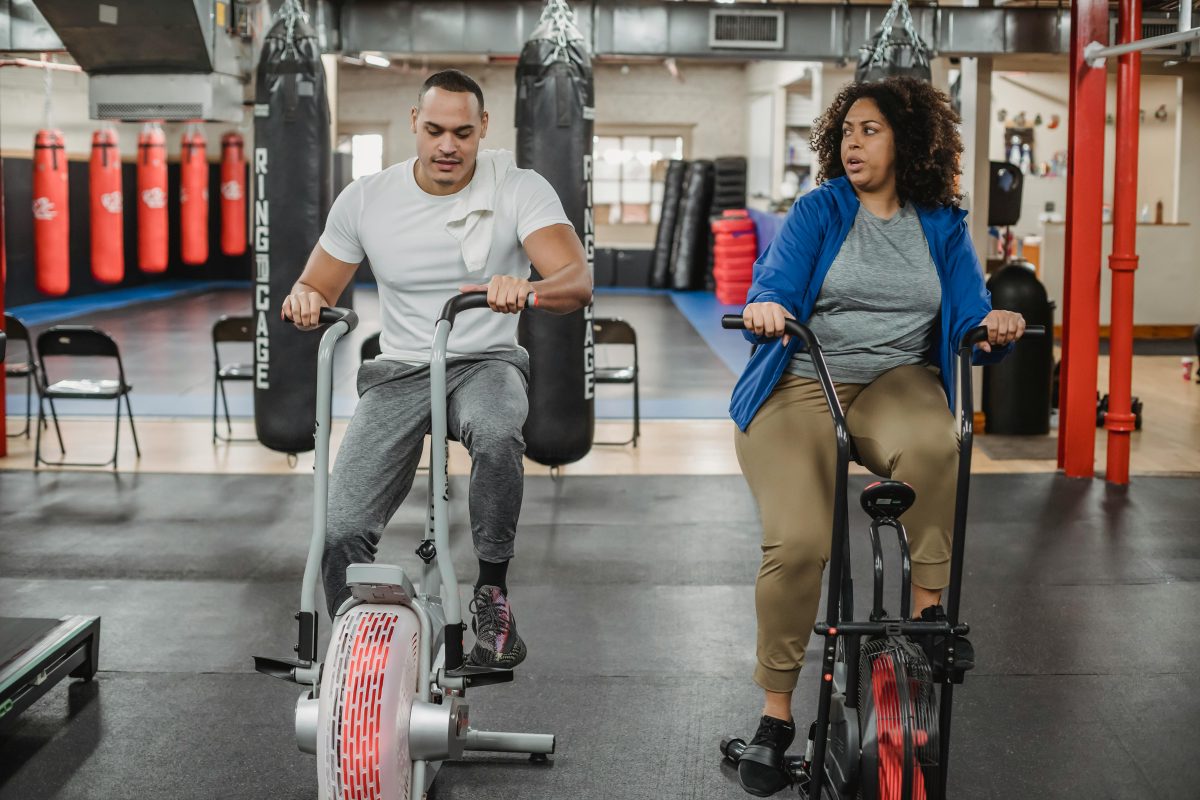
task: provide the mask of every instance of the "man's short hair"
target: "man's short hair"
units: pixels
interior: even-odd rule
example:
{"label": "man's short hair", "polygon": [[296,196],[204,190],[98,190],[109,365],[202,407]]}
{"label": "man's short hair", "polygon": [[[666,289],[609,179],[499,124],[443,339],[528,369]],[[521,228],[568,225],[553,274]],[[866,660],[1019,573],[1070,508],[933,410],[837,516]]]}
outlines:
{"label": "man's short hair", "polygon": [[480,112],[484,111],[484,99],[482,91],[478,83],[463,71],[456,69],[448,69],[433,74],[423,83],[418,96],[418,107],[428,89],[436,87],[447,91],[464,93],[469,92],[474,94],[478,101]]}

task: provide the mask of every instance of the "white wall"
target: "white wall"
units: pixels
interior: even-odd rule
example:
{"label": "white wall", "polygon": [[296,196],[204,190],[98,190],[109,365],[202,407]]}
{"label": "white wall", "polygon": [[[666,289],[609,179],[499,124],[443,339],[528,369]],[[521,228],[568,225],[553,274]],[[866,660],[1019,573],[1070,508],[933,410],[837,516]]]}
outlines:
{"label": "white wall", "polygon": [[[1139,257],[1139,267],[1135,274],[1134,307],[1134,325],[1194,325],[1200,322],[1200,272],[1196,258],[1196,225],[1137,225],[1137,249]],[[1044,244],[1042,279],[1052,300],[1056,301],[1056,324],[1062,323],[1065,234],[1065,224],[1047,224]],[[1102,230],[1101,265],[1101,290],[1099,321],[1101,325],[1109,325],[1111,313],[1111,272],[1108,268],[1108,257],[1112,250],[1112,224],[1104,224]]]}
{"label": "white wall", "polygon": [[[1200,71],[1192,70],[1179,77],[1144,76],[1142,106],[1152,115],[1151,99],[1168,95],[1164,85],[1174,87],[1168,107],[1172,118],[1168,123],[1146,121],[1140,129],[1139,202],[1154,203],[1162,193],[1168,222],[1175,214],[1177,225],[1137,225],[1138,269],[1135,276],[1135,325],[1194,325],[1200,321],[1200,189],[1200,153],[1194,145],[1200,135]],[[1057,321],[1061,323],[1065,225],[1047,225],[1042,259],[1043,279],[1052,298],[1058,301]],[[1107,266],[1111,248],[1111,225],[1104,225],[1101,255],[1100,324],[1109,323],[1111,304],[1111,273]],[[1111,202],[1112,128],[1106,150],[1106,202]],[[1058,179],[1065,196],[1065,179]],[[1154,143],[1147,153],[1147,139]],[[1174,189],[1167,188],[1167,182],[1174,182]],[[1109,108],[1116,99],[1110,95]]]}
{"label": "white wall", "polygon": [[[416,101],[420,87],[429,73],[414,68],[407,71],[398,66],[385,69],[352,66],[343,64],[339,73],[338,99],[339,131],[343,134],[367,130],[383,132],[385,136],[384,166],[401,162],[415,155],[415,139],[410,127],[410,112]],[[514,113],[515,91],[513,66],[457,65],[475,78],[482,88],[489,117],[489,128],[483,147],[512,150],[515,146]]]}
{"label": "white wall", "polygon": [[[661,63],[647,64],[602,64],[594,68],[595,122],[598,131],[610,126],[666,126],[681,129],[688,143],[684,156],[692,159],[745,154],[745,82],[743,65],[682,63],[678,67],[680,78],[676,80]],[[415,155],[415,141],[410,126],[410,111],[428,71],[394,66],[387,70],[343,65],[339,73],[339,129],[342,134],[376,130],[385,134],[385,164],[399,163]],[[463,64],[437,66],[437,70],[455,65],[480,82],[489,116],[489,125],[484,147],[515,150],[515,65]],[[597,243],[606,246],[648,246],[654,243],[655,226],[613,226],[597,225]]]}
{"label": "white wall", "polygon": [[738,64],[681,63],[678,68],[682,80],[675,80],[661,64],[631,64],[626,75],[618,65],[600,65],[595,72],[596,125],[638,124],[647,125],[681,125],[691,129],[691,147],[686,157],[693,159],[708,159],[745,153],[745,66]]}
{"label": "white wall", "polygon": [[[804,79],[807,74],[814,71],[822,77],[825,66],[814,62],[761,61],[750,63],[745,70],[745,83],[742,95],[745,99],[746,119],[746,137],[743,143],[744,152],[754,165],[755,184],[750,194],[764,190],[771,200],[778,200],[784,175],[787,147],[787,94],[786,87]],[[823,109],[823,78],[819,77],[813,83],[814,117]],[[765,209],[771,204],[764,198],[754,198],[753,207]]]}
{"label": "white wall", "polygon": [[[44,70],[36,68],[0,67],[0,150],[8,157],[32,157],[35,132],[44,127]],[[86,74],[56,71],[52,75],[52,121],[54,126],[63,131],[68,158],[86,160],[90,154],[92,133],[103,123],[89,118],[87,79]],[[209,160],[220,160],[220,138],[226,131],[237,130],[243,134],[249,146],[253,131],[252,117],[248,112],[242,125],[214,123],[204,125]],[[136,156],[138,135],[142,127],[140,123],[116,123],[123,160],[132,161]],[[169,158],[178,158],[182,136],[187,125],[174,123],[163,124]]]}
{"label": "white wall", "polygon": [[[1146,110],[1146,118],[1139,128],[1138,209],[1148,203],[1152,220],[1156,201],[1163,200],[1165,222],[1177,220],[1176,191],[1180,173],[1177,161],[1179,78],[1144,74],[1141,84],[1140,107]],[[998,73],[993,76],[992,123],[990,153],[991,160],[1005,160],[1005,126],[996,116],[1004,108],[1010,121],[1019,111],[1025,111],[1029,126],[1040,111],[1046,124],[1053,114],[1059,114],[1061,122],[1053,131],[1044,124],[1035,128],[1034,161],[1050,161],[1056,152],[1066,152],[1068,139],[1067,102],[1070,76],[1066,73]],[[1051,179],[1044,184],[1042,179],[1032,176],[1027,179],[1021,223],[1016,230],[1022,234],[1038,232],[1037,215],[1046,200],[1054,201],[1060,214],[1065,211],[1066,179]],[[1112,205],[1115,134],[1115,125],[1106,125],[1104,203]],[[1116,113],[1116,78],[1109,75],[1107,112]],[[1155,119],[1153,111],[1161,105],[1167,106],[1168,118],[1164,123]]]}
{"label": "white wall", "polygon": [[[616,64],[597,65],[594,74],[596,125],[675,125],[690,130],[688,158],[708,158],[745,153],[744,70],[740,65],[710,65],[685,63],[678,66],[683,81],[676,81],[661,64],[630,64],[626,73]],[[413,137],[409,126],[410,110],[427,73],[416,68],[406,73],[396,66],[386,70],[342,65],[339,78],[339,124],[342,132],[370,128],[386,131],[386,162],[395,164],[416,154]],[[489,114],[489,127],[485,147],[515,149],[515,66],[468,64],[455,65],[480,82]]]}

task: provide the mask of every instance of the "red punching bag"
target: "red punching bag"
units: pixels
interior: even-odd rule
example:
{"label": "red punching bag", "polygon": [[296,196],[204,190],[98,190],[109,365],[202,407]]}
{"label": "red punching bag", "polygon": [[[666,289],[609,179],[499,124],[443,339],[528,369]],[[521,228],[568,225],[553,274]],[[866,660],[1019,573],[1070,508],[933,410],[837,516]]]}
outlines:
{"label": "red punching bag", "polygon": [[141,270],[148,273],[160,273],[166,270],[168,259],[167,170],[164,133],[156,123],[147,123],[139,136],[138,145],[137,179],[138,189],[137,207],[138,211],[138,259]]}
{"label": "red punching bag", "polygon": [[91,158],[89,168],[91,253],[92,274],[96,281],[106,284],[119,284],[124,278],[124,255],[122,173],[117,133],[114,128],[104,128],[93,133]]}
{"label": "red punching bag", "polygon": [[35,146],[32,207],[33,213],[36,284],[39,291],[47,295],[58,296],[66,294],[69,289],[69,230],[68,207],[68,173],[63,134],[57,130],[39,130],[35,138]]}
{"label": "red punching bag", "polygon": [[181,255],[183,263],[191,265],[202,265],[208,261],[208,213],[209,199],[208,194],[209,172],[206,151],[206,141],[202,131],[196,126],[190,126],[184,134],[181,149],[180,190],[181,212]]}
{"label": "red punching bag", "polygon": [[222,138],[221,186],[221,249],[226,256],[239,256],[245,253],[247,243],[246,232],[245,167],[243,136],[235,132],[228,132]]}

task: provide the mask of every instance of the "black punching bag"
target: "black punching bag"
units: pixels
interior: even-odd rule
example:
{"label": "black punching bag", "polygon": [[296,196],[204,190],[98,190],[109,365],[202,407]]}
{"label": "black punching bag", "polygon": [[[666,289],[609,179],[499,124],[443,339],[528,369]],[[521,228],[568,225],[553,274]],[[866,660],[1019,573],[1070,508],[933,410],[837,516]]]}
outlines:
{"label": "black punching bag", "polygon": [[[988,434],[1045,435],[1049,432],[1052,400],[1052,376],[1054,367],[1053,336],[1024,338],[1002,362],[983,366],[983,392],[982,407],[985,417],[985,429]],[[1048,332],[1053,330],[1054,304],[1048,300],[1046,289],[1037,278],[1031,264],[1018,261],[1011,262],[993,274],[986,285],[992,296],[992,308],[1020,312],[1028,325],[1043,325]]]}
{"label": "black punching bag", "polygon": [[281,9],[265,40],[258,68],[253,160],[255,277],[253,310],[255,322],[255,418],[257,437],[266,447],[289,454],[313,450],[316,386],[316,358],[320,332],[301,332],[279,315],[283,299],[290,293],[322,231],[331,201],[330,118],[325,77],[316,36],[294,0],[288,0]]}
{"label": "black punching bag", "polygon": [[[535,30],[523,48],[516,71],[516,157],[518,166],[535,170],[552,184],[584,245],[590,273],[594,254],[594,230],[592,205],[593,86],[590,56],[570,9],[563,0],[550,0]],[[558,466],[579,460],[590,451],[594,429],[594,365],[592,307],[562,316],[528,309],[520,315],[519,340],[530,356],[529,413],[524,431],[527,457],[546,466]]]}
{"label": "black punching bag", "polygon": [[670,283],[672,258],[680,205],[688,162],[674,159],[668,162],[664,185],[664,192],[659,223],[656,233],[656,240],[653,258],[651,286],[655,288],[666,288]]}

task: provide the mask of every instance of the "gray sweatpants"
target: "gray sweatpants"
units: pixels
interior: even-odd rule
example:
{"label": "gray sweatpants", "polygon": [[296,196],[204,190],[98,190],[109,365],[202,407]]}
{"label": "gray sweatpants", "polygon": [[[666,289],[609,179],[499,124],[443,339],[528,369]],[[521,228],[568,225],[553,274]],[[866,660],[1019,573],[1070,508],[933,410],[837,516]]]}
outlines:
{"label": "gray sweatpants", "polygon": [[[431,428],[429,367],[378,360],[362,364],[357,379],[359,402],[339,450],[331,476],[325,549],[322,563],[325,593],[331,617],[350,594],[344,575],[349,564],[373,562],[382,531],[412,487],[425,436]],[[473,541],[478,559],[495,563],[511,559],[523,492],[523,428],[528,410],[527,389],[528,355],[522,350],[449,360],[447,366],[448,432],[465,446],[472,457],[469,502]]]}

